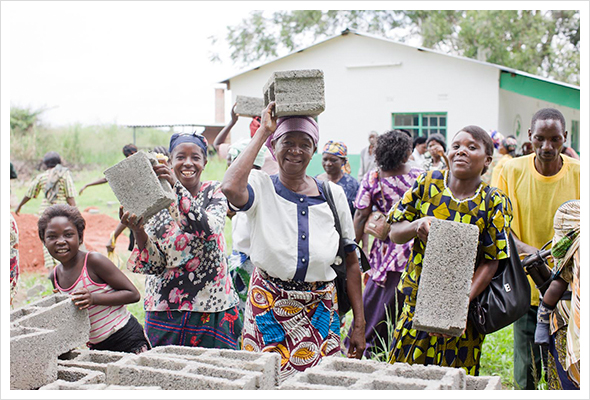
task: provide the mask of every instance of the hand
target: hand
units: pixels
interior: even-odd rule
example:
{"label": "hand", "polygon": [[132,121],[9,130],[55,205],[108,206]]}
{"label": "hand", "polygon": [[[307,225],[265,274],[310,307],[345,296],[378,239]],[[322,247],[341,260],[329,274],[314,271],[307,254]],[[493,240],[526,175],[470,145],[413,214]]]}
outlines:
{"label": "hand", "polygon": [[116,247],[112,246],[112,242],[110,238],[109,239],[106,245],[107,252],[114,252],[115,248]]}
{"label": "hand", "polygon": [[365,329],[364,325],[362,326],[353,326],[353,330],[350,339],[350,343],[347,356],[348,358],[352,358],[361,359],[364,353],[366,346],[365,333]]}
{"label": "hand", "polygon": [[143,218],[138,218],[135,214],[131,214],[127,211],[124,212],[122,206],[120,206],[119,211],[119,217],[122,224],[127,227],[135,233],[135,232],[143,229],[144,222]]}
{"label": "hand", "polygon": [[262,111],[261,124],[259,131],[262,131],[265,139],[271,136],[275,132],[277,127],[276,120],[276,116],[274,116],[274,112],[276,105],[274,101],[269,103],[269,105]]}
{"label": "hand", "polygon": [[16,216],[19,216],[20,215],[20,211],[21,207],[19,206],[20,207],[16,207],[18,208],[14,211]]}
{"label": "hand", "polygon": [[167,164],[161,164],[159,163],[153,166],[154,172],[155,172],[159,179],[163,179],[167,180],[170,184],[172,186],[174,186],[177,180],[177,179],[172,170]]}
{"label": "hand", "polygon": [[434,218],[435,217],[423,217],[417,221],[416,230],[416,236],[425,244],[426,244],[430,228],[431,223]]}
{"label": "hand", "polygon": [[92,295],[88,289],[87,288],[83,288],[73,293],[72,297],[72,301],[73,301],[75,306],[79,307],[80,310],[87,308],[91,305],[95,303],[93,303]]}
{"label": "hand", "polygon": [[230,116],[231,114],[231,119],[233,123],[237,122],[238,119],[240,115],[235,112],[235,108],[237,103],[236,103],[232,106]]}

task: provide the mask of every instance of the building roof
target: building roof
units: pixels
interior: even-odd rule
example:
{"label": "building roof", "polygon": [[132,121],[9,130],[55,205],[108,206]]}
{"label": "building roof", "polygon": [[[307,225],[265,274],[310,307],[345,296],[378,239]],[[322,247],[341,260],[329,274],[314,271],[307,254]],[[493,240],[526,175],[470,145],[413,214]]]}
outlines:
{"label": "building roof", "polygon": [[414,46],[387,38],[357,31],[347,28],[339,34],[332,36],[306,47],[294,51],[286,55],[245,70],[224,80],[219,82],[227,84],[232,79],[265,66],[279,60],[304,51],[308,49],[334,39],[340,36],[344,36],[351,34],[366,37],[416,49],[415,50],[433,53],[466,61],[494,67],[502,71],[554,84],[577,90],[580,90],[580,87],[563,82],[553,80],[508,67],[461,56],[452,55],[424,47]]}

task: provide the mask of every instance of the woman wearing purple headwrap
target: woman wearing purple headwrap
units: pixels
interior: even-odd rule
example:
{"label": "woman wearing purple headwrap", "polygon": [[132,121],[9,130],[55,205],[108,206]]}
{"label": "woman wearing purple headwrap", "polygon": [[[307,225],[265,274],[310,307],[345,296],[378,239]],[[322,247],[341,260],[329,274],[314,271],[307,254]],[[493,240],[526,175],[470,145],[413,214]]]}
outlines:
{"label": "woman wearing purple headwrap", "polygon": [[[263,112],[261,124],[249,145],[227,170],[221,189],[230,202],[230,207],[245,213],[249,217],[251,237],[251,260],[255,266],[246,303],[243,336],[243,349],[251,351],[273,351],[281,354],[280,380],[318,364],[322,357],[338,354],[340,350],[340,322],[337,309],[336,292],[333,281],[336,275],[331,266],[335,260],[340,238],[334,227],[334,217],[324,197],[323,187],[318,180],[306,174],[306,169],[317,147],[319,136],[318,124],[311,117],[300,116],[275,119],[272,115],[275,103],[271,102]],[[365,346],[364,333],[365,323],[362,305],[360,274],[358,259],[353,249],[346,249],[347,287],[354,315],[353,332],[347,356],[361,359]],[[342,227],[343,236],[354,240],[354,229],[345,194],[340,186],[329,182]],[[265,143],[279,164],[279,174],[272,176],[251,169],[257,153]]]}

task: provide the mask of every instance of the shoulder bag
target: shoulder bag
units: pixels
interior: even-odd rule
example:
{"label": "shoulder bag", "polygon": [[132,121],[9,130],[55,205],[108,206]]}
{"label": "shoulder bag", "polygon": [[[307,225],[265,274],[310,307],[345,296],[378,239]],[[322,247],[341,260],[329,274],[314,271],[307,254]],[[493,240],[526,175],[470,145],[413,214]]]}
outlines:
{"label": "shoulder bag", "polygon": [[335,261],[331,266],[337,275],[334,281],[337,290],[338,306],[338,312],[340,316],[345,315],[351,308],[350,301],[347,292],[347,283],[346,256],[345,247],[352,245],[356,247],[360,253],[360,263],[361,269],[364,273],[370,269],[370,265],[361,247],[353,240],[343,237],[340,221],[335,204],[331,190],[327,181],[322,181],[323,190],[327,203],[332,211],[335,222],[335,228],[339,236],[339,245],[337,255]]}
{"label": "shoulder bag", "polygon": [[[480,334],[489,334],[504,328],[526,314],[530,306],[530,288],[528,280],[520,260],[515,242],[510,232],[507,232],[507,244],[509,252],[509,258],[499,260],[498,268],[490,283],[478,297],[470,303],[468,317]],[[487,230],[489,205],[492,193],[496,191],[496,188],[491,188],[485,198],[485,204],[484,229]],[[480,260],[483,255],[483,248],[480,248]]]}
{"label": "shoulder bag", "polygon": [[[364,232],[373,236],[377,239],[383,241],[387,239],[390,229],[390,225],[387,221],[387,216],[381,211],[377,210],[372,212],[368,218],[364,226]],[[379,169],[377,178],[381,192],[382,200],[382,204],[383,210],[386,210],[385,204],[383,204],[384,198],[384,194],[382,184],[380,178]]]}

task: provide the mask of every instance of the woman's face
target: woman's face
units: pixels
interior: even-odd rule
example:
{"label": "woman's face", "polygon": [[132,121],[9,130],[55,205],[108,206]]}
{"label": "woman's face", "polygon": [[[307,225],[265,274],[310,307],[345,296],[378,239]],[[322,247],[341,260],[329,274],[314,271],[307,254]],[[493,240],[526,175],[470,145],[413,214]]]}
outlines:
{"label": "woman's face", "polygon": [[449,168],[454,176],[461,179],[471,178],[480,176],[485,166],[489,166],[493,158],[485,153],[485,147],[483,143],[474,139],[470,133],[460,131],[454,138],[449,150],[448,157],[450,164]]}
{"label": "woman's face", "polygon": [[301,132],[289,132],[278,139],[272,142],[274,151],[280,170],[288,174],[299,173],[304,173],[314,153],[316,148],[312,139],[308,134]]}
{"label": "woman's face", "polygon": [[336,156],[332,154],[324,153],[322,156],[322,166],[325,171],[328,175],[338,175],[341,170],[343,163],[344,165],[344,160],[340,157]]}
{"label": "woman's face", "polygon": [[441,157],[444,152],[444,148],[443,147],[439,142],[435,140],[431,140],[428,144],[427,147],[429,152],[435,161],[439,161]]}
{"label": "woman's face", "polygon": [[172,153],[172,167],[176,177],[184,187],[190,190],[191,189],[199,186],[201,174],[207,162],[202,150],[199,146],[193,143],[182,143],[175,147]]}
{"label": "woman's face", "polygon": [[51,256],[63,264],[65,262],[72,259],[78,252],[81,241],[76,227],[66,216],[57,216],[50,220],[45,231],[44,238],[44,244]]}

